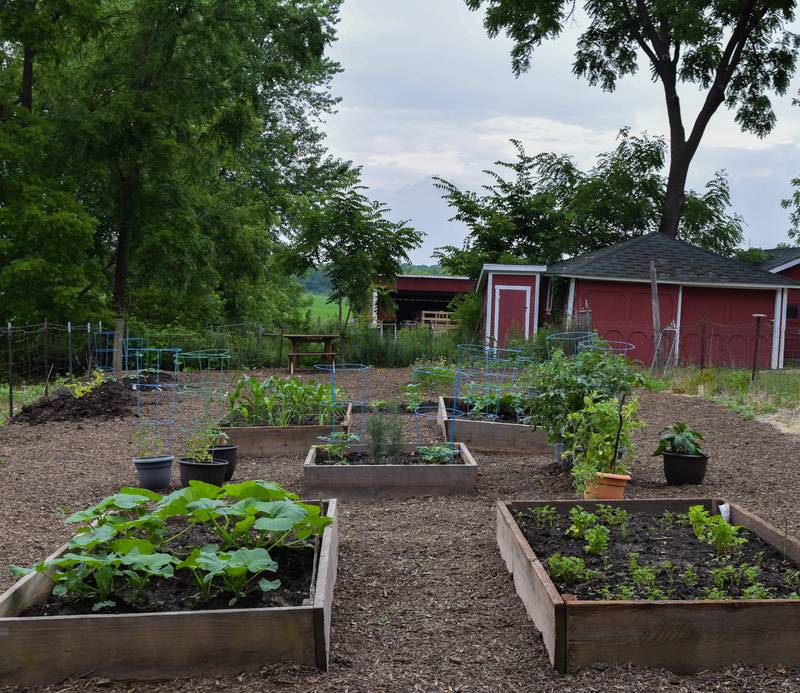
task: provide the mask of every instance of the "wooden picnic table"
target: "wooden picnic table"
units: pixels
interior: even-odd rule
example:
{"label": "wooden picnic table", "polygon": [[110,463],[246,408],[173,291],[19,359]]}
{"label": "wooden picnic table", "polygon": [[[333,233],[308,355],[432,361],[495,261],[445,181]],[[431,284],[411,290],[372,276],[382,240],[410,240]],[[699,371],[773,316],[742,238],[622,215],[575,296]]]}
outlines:
{"label": "wooden picnic table", "polygon": [[[336,352],[333,346],[333,342],[338,339],[338,335],[332,334],[286,334],[283,336],[289,339],[291,345],[288,355],[288,367],[291,375],[294,373],[297,358],[305,356],[320,356],[326,364],[335,365]],[[323,351],[302,351],[300,346],[305,344],[323,344]]]}

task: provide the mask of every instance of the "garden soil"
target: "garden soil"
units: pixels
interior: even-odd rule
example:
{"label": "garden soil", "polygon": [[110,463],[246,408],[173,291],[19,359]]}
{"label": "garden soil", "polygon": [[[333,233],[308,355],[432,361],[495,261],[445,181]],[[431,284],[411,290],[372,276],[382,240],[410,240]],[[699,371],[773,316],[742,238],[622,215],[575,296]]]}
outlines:
{"label": "garden soil", "polygon": [[51,397],[44,397],[31,404],[23,406],[22,411],[14,417],[14,422],[35,425],[59,421],[81,421],[87,419],[112,419],[130,416],[132,412],[131,407],[135,400],[129,387],[118,381],[110,380],[104,382],[94,389],[81,397],[77,397],[65,388],[59,388]]}
{"label": "garden soil", "polygon": [[[542,640],[527,616],[497,550],[495,539],[495,501],[573,497],[568,476],[554,471],[552,455],[535,456],[476,453],[479,468],[478,495],[469,497],[354,501],[341,504],[339,566],[334,601],[330,672],[270,665],[258,671],[166,682],[122,683],[85,677],[50,688],[54,691],[317,691],[356,692],[461,691],[465,692],[728,691],[800,691],[800,671],[773,667],[739,666],[687,676],[641,667],[596,665],[572,675],[560,675],[550,667]],[[637,436],[640,444],[626,496],[635,498],[724,496],[781,528],[800,534],[800,464],[797,459],[800,437],[780,433],[766,423],[743,420],[739,415],[701,399],[642,392],[642,414],[648,427]],[[29,565],[52,552],[69,536],[63,522],[65,515],[135,482],[130,441],[134,418],[118,421],[52,422],[39,426],[12,424],[0,430],[0,488],[4,488],[4,502],[0,508],[0,565],[13,563]],[[660,459],[649,458],[661,428],[682,419],[705,434],[710,461],[705,483],[696,487],[667,487]],[[239,460],[237,478],[268,478],[302,494],[302,455],[268,460]],[[370,371],[370,398],[395,398],[410,375],[409,370]],[[0,572],[0,590],[14,583],[9,573]]]}

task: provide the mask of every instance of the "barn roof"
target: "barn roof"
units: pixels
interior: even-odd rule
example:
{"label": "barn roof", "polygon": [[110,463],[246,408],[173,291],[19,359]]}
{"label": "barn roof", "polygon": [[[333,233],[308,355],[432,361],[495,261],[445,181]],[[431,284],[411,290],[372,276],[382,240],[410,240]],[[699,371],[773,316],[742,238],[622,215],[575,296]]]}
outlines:
{"label": "barn roof", "polygon": [[789,269],[784,266],[793,266],[800,263],[800,247],[780,247],[782,248],[764,249],[761,251],[768,257],[765,261],[759,265],[759,267],[770,272],[779,271],[779,268]]}
{"label": "barn roof", "polygon": [[753,265],[708,251],[659,232],[652,232],[609,247],[557,263],[548,267],[548,274],[568,277],[646,281],[650,280],[650,261],[655,260],[659,282],[689,284],[713,284],[755,287],[766,286],[797,286],[794,282]]}

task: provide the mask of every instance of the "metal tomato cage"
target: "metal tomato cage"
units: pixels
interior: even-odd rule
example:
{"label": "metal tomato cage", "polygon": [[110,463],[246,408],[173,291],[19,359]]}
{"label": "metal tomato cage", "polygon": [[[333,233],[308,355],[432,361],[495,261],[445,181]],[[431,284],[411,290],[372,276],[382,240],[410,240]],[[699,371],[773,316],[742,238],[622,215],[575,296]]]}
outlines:
{"label": "metal tomato cage", "polygon": [[176,392],[185,397],[202,399],[203,407],[203,419],[207,422],[217,422],[222,416],[221,410],[229,385],[228,378],[231,356],[229,351],[224,349],[210,349],[197,351],[179,352],[175,357],[180,385]]}
{"label": "metal tomato cage", "polygon": [[607,340],[593,334],[593,335],[581,341],[578,347],[579,351],[602,351],[611,353],[622,356],[626,356],[636,348],[634,344],[623,341],[611,340]]}
{"label": "metal tomato cage", "polygon": [[[149,431],[149,436],[162,438],[166,450],[171,449],[173,432],[175,421],[175,400],[178,387],[178,356],[182,350],[178,348],[149,348],[138,346],[126,349],[126,360],[132,357],[135,365],[135,381],[131,384],[136,393],[136,404],[137,420],[134,427]],[[153,408],[149,410],[144,407]]]}
{"label": "metal tomato cage", "polygon": [[[331,436],[325,438],[328,442],[336,440],[336,415],[338,411],[346,410],[349,405],[351,408],[351,423],[350,430],[353,430],[354,416],[358,418],[358,431],[356,435],[360,438],[364,432],[366,420],[366,412],[369,401],[369,372],[371,367],[365,364],[351,363],[325,364],[314,364],[314,369],[329,374],[329,389],[330,397],[326,406],[330,409],[331,421]],[[361,373],[360,396],[356,398],[340,398],[337,393],[336,380],[336,373]]]}
{"label": "metal tomato cage", "polygon": [[585,331],[566,331],[547,335],[546,341],[548,356],[556,349],[560,349],[566,356],[575,356],[579,351],[581,342],[595,336],[593,332]]}

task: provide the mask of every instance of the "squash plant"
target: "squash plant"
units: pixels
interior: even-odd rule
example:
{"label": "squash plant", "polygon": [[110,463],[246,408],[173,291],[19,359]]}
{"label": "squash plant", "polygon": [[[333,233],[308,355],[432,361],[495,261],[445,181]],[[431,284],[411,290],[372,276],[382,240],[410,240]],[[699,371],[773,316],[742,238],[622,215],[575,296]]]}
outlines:
{"label": "squash plant", "polygon": [[[43,573],[54,583],[53,594],[64,599],[91,601],[94,612],[116,607],[122,602],[135,610],[151,610],[147,589],[153,580],[171,580],[184,575],[196,584],[195,603],[201,604],[220,596],[227,597],[230,606],[253,591],[267,592],[280,587],[280,582],[265,574],[273,574],[279,569],[270,552],[278,548],[309,549],[331,520],[323,515],[319,506],[299,502],[296,495],[271,482],[253,481],[218,486],[191,480],[190,485],[166,496],[136,488],[125,488],[94,505],[67,518],[67,523],[78,525],[65,553],[50,561],[43,561],[30,568],[10,567],[12,574],[19,576],[35,571]],[[214,540],[198,545],[187,544],[187,536],[199,536]]]}

